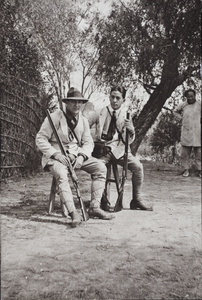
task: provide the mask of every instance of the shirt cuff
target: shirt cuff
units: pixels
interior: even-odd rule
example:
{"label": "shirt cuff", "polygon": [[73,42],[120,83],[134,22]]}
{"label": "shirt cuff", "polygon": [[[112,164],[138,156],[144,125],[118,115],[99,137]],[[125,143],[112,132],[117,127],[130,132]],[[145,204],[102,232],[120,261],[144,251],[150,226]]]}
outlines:
{"label": "shirt cuff", "polygon": [[81,156],[85,159],[84,160],[85,162],[88,158],[85,154],[81,153],[80,153],[79,152],[78,157]]}

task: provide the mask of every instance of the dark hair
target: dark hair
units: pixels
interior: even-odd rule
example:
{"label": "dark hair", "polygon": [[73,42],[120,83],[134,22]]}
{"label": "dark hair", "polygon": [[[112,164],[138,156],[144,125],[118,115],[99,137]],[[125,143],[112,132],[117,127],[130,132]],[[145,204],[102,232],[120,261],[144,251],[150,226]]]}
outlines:
{"label": "dark hair", "polygon": [[124,99],[125,99],[126,91],[126,89],[124,87],[120,86],[116,85],[118,86],[114,86],[111,88],[110,95],[113,91],[117,91],[121,93],[123,98]]}
{"label": "dark hair", "polygon": [[191,92],[195,95],[193,96],[196,96],[196,91],[192,89],[189,89],[184,92],[184,96],[187,97],[188,93]]}

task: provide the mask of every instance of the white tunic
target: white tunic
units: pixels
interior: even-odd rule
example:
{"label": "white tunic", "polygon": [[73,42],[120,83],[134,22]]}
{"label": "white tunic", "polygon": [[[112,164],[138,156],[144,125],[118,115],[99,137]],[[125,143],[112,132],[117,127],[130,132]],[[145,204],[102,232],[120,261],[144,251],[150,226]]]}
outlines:
{"label": "white tunic", "polygon": [[187,100],[179,105],[175,111],[175,112],[180,114],[182,115],[182,119],[181,140],[181,145],[186,146],[200,147],[201,145],[201,102],[197,101],[196,100],[193,104],[189,104],[188,105]]}

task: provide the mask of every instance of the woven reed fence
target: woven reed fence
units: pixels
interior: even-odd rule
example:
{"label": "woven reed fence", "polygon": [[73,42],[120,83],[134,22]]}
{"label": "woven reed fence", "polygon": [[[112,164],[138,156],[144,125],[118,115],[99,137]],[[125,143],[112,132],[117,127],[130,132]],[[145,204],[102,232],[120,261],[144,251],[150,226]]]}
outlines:
{"label": "woven reed fence", "polygon": [[16,176],[20,174],[26,174],[33,171],[39,167],[40,163],[40,154],[36,151],[35,142],[35,137],[40,127],[43,116],[42,115],[42,110],[40,105],[37,101],[37,96],[38,92],[36,87],[28,84],[24,81],[13,78],[11,83],[5,81],[1,82],[0,93],[1,106],[0,110],[1,130],[1,180],[5,178]]}

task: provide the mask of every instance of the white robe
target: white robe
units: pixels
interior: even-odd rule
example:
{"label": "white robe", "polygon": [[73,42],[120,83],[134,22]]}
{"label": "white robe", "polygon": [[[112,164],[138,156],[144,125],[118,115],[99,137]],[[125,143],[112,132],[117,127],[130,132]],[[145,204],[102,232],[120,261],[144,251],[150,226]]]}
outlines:
{"label": "white robe", "polygon": [[201,145],[201,102],[197,101],[196,100],[193,104],[189,104],[188,105],[187,100],[179,105],[175,111],[175,113],[181,114],[182,118],[181,141],[181,145],[184,146],[200,147]]}

